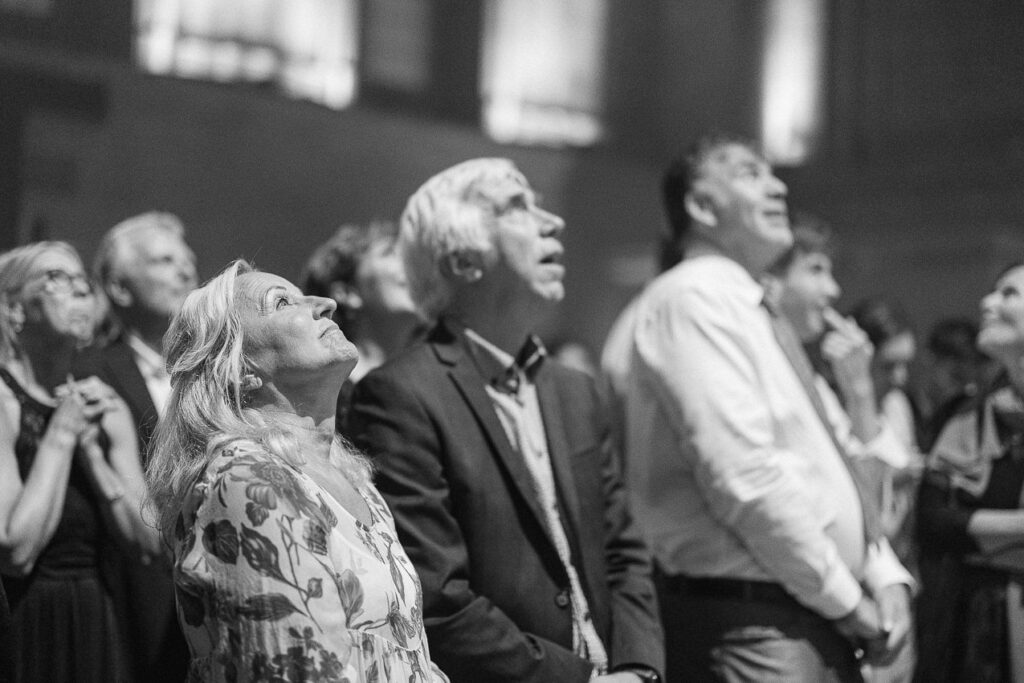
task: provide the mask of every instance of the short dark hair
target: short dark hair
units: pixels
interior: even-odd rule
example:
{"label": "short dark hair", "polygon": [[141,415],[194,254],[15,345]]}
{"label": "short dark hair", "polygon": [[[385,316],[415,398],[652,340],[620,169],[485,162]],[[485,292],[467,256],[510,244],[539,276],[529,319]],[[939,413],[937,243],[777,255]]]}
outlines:
{"label": "short dark hair", "polygon": [[[393,242],[397,235],[397,224],[387,221],[374,221],[367,225],[346,224],[340,227],[331,238],[316,248],[305,264],[298,280],[299,287],[307,295],[331,298],[331,284],[338,282],[351,286],[355,285],[360,262],[374,245],[380,242]],[[350,319],[350,312],[341,310],[340,305],[335,313],[335,319],[345,332]]]}
{"label": "short dark hair", "polygon": [[972,319],[961,317],[940,319],[932,328],[928,336],[926,346],[930,353],[939,358],[944,358],[964,362],[978,360],[982,355],[975,345],[979,330],[978,326]]}
{"label": "short dark hair", "polygon": [[832,228],[828,223],[819,217],[809,213],[801,212],[795,212],[791,219],[791,229],[793,236],[793,245],[770,267],[769,272],[779,277],[784,276],[798,254],[822,254],[832,259],[836,253]]}
{"label": "short dark hair", "polygon": [[669,263],[673,257],[678,262],[682,257],[681,242],[689,228],[690,218],[685,205],[685,198],[697,179],[701,177],[705,163],[711,155],[726,146],[737,145],[759,152],[759,147],[749,138],[728,132],[714,131],[700,137],[689,146],[682,156],[672,161],[663,173],[661,187],[663,203],[668,223],[666,234],[662,234],[661,263],[663,270],[675,263]]}
{"label": "short dark hair", "polygon": [[898,303],[880,298],[869,298],[861,301],[853,308],[851,313],[856,323],[867,335],[876,350],[886,343],[904,333],[912,332],[912,328],[902,308]]}

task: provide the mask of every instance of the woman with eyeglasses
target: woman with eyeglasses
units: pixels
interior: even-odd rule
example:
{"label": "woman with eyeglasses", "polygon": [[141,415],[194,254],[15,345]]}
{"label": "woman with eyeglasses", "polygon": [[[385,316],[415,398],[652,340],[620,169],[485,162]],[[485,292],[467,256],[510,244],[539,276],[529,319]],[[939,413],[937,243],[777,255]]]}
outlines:
{"label": "woman with eyeglasses", "polygon": [[68,243],[51,241],[30,244],[0,255],[0,569],[11,610],[11,642],[0,645],[14,656],[14,681],[120,681],[126,679],[126,662],[122,654],[112,603],[99,570],[101,551],[113,544],[127,551],[153,554],[160,551],[158,535],[141,517],[144,484],[133,425],[126,405],[108,386],[95,378],[73,379],[70,373],[73,352],[91,337],[97,318],[97,301],[77,253]]}

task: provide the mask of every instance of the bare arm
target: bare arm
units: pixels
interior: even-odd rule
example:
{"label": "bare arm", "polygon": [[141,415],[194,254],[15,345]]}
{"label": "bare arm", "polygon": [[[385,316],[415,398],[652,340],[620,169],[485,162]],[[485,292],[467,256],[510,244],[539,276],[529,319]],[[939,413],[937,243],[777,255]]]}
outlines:
{"label": "bare arm", "polygon": [[846,411],[850,418],[852,434],[865,444],[875,438],[881,429],[881,424],[875,391],[870,369],[874,350],[865,333],[851,320],[844,317],[829,307],[825,312],[825,320],[831,329],[822,341],[822,353],[832,367]]}
{"label": "bare arm", "polygon": [[[146,556],[158,554],[161,548],[157,529],[144,519],[142,507],[145,499],[145,485],[139,457],[135,428],[127,405],[110,387],[94,377],[74,384],[75,388],[91,403],[102,404],[104,409],[100,421],[84,433],[80,439],[85,469],[94,488],[104,502],[103,514],[107,524],[122,542]],[[106,432],[110,443],[108,454],[103,451],[98,441],[100,427]]]}
{"label": "bare arm", "polygon": [[983,553],[992,553],[1004,549],[1008,546],[1024,544],[1024,510],[979,509],[970,516],[967,527],[967,531],[974,539]]}
{"label": "bare arm", "polygon": [[68,397],[61,400],[41,439],[32,465],[24,481],[19,473],[14,448],[19,429],[21,405],[5,386],[0,385],[0,569],[15,574],[25,575],[31,571],[37,558],[52,538],[62,514],[75,444],[79,433],[87,427],[90,411],[80,397]]}

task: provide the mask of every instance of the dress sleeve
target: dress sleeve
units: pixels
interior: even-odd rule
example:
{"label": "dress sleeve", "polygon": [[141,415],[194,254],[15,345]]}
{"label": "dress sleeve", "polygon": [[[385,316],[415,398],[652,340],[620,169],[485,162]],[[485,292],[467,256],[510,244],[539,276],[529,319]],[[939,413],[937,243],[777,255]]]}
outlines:
{"label": "dress sleeve", "polygon": [[363,607],[365,572],[331,536],[338,519],[320,495],[314,499],[285,464],[264,455],[239,454],[216,458],[186,506],[186,524],[177,549],[176,593],[182,622],[193,653],[192,676],[204,680],[389,680],[401,670],[403,681],[434,681],[433,672],[407,650],[373,632],[387,622],[388,615],[367,615]]}

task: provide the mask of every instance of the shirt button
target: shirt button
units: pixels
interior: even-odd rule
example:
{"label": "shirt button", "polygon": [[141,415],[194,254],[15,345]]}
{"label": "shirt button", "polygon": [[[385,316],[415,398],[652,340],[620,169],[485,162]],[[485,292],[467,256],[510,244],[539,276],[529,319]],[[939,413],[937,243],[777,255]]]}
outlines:
{"label": "shirt button", "polygon": [[571,602],[570,598],[567,591],[563,590],[558,593],[555,597],[555,602],[557,606],[561,608],[565,608],[569,606]]}

